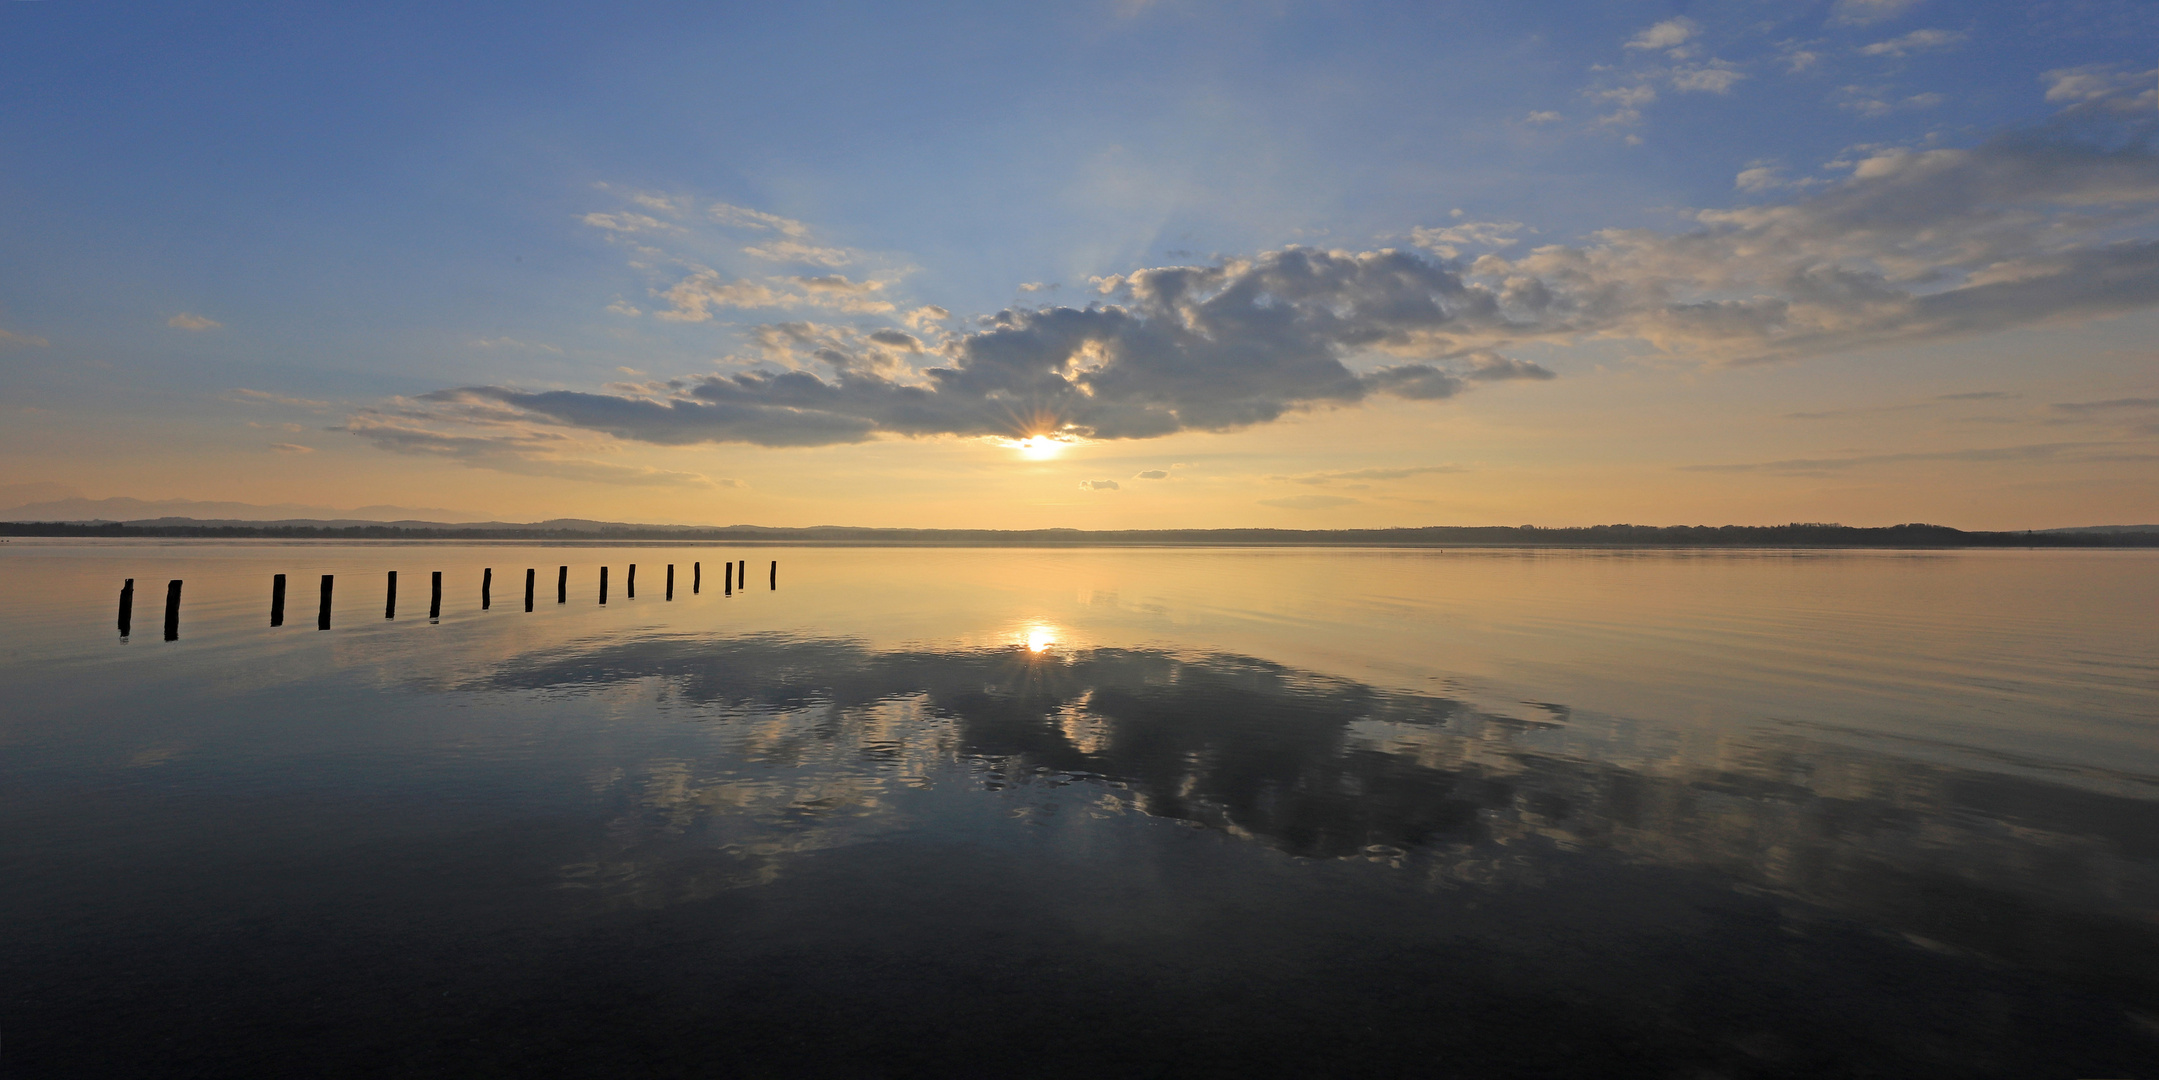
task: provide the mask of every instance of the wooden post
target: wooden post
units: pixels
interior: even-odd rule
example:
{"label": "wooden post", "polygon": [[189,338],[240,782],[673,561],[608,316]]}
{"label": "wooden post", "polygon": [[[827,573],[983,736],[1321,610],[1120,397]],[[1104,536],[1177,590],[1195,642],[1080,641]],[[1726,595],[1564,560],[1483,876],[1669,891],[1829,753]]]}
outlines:
{"label": "wooden post", "polygon": [[692,593],[696,594],[701,592],[701,561],[693,562],[693,570]]}
{"label": "wooden post", "polygon": [[734,573],[734,562],[729,560],[724,569],[724,595],[731,595],[733,591]]}
{"label": "wooden post", "polygon": [[178,579],[169,581],[164,618],[164,641],[175,641],[178,637],[179,613],[182,585],[182,581]]}
{"label": "wooden post", "polygon": [[536,569],[528,568],[525,580],[524,607],[525,612],[529,613],[534,610],[534,597],[535,591]]}
{"label": "wooden post", "polygon": [[131,634],[132,612],[134,593],[134,578],[126,579],[120,594],[118,610],[118,633],[124,639]]}
{"label": "wooden post", "polygon": [[747,559],[738,561],[737,580],[744,591],[747,591]]}
{"label": "wooden post", "polygon": [[768,591],[776,591],[777,562],[774,559],[771,563]]}
{"label": "wooden post", "polygon": [[567,600],[567,580],[568,566],[560,566],[558,570],[558,604],[565,604]]}
{"label": "wooden post", "polygon": [[489,610],[491,606],[491,590],[492,568],[483,568],[482,597],[482,610]]}
{"label": "wooden post", "polygon": [[598,601],[602,606],[607,603],[608,580],[609,568],[603,565],[599,571],[599,592]]}
{"label": "wooden post", "polygon": [[674,564],[669,563],[666,568],[666,577],[664,599],[671,601],[674,589]]}
{"label": "wooden post", "polygon": [[388,571],[385,619],[394,619],[397,583],[397,571]]}
{"label": "wooden post", "polygon": [[286,574],[274,574],[273,583],[270,622],[271,627],[281,627],[284,621],[286,601],[287,581]]}
{"label": "wooden post", "polygon": [[432,584],[429,620],[439,620],[440,615],[442,588],[442,574],[439,570],[432,573]]}
{"label": "wooden post", "polygon": [[626,573],[625,586],[625,599],[634,599],[636,564],[628,564]]}
{"label": "wooden post", "polygon": [[318,615],[318,630],[329,630],[331,625],[332,600],[334,576],[326,574],[321,576],[320,589],[320,603]]}

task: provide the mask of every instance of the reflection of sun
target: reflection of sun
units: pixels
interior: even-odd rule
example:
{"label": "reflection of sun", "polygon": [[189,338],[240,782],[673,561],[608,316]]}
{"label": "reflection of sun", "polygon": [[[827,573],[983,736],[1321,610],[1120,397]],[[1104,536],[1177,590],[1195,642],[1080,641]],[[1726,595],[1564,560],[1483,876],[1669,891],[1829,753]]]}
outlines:
{"label": "reflection of sun", "polygon": [[1025,633],[1025,643],[1028,650],[1034,653],[1041,653],[1046,651],[1057,643],[1057,633],[1054,627],[1038,624],[1028,628]]}

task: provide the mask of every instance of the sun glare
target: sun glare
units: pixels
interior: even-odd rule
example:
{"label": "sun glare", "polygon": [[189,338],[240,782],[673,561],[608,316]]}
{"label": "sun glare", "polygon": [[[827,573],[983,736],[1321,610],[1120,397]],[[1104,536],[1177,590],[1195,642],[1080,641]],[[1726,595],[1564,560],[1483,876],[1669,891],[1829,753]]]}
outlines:
{"label": "sun glare", "polygon": [[1065,448],[1065,442],[1047,435],[1037,434],[1013,441],[1009,444],[1019,450],[1023,456],[1031,460],[1043,460],[1055,457]]}
{"label": "sun glare", "polygon": [[1025,644],[1029,651],[1035,653],[1045,652],[1057,643],[1055,628],[1045,625],[1036,625],[1027,629],[1025,636]]}

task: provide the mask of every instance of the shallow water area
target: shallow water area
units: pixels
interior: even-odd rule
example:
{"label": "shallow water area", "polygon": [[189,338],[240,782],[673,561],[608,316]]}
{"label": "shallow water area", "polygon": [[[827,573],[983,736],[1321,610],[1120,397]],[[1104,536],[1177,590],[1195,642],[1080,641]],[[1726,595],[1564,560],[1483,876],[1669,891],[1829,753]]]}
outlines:
{"label": "shallow water area", "polygon": [[[2142,551],[1812,551],[833,548],[15,541],[0,548],[0,656],[10,700],[0,720],[0,1075],[618,1075],[1253,1074],[2142,1076],[2159,1057],[2159,553]],[[176,640],[161,639],[166,581],[184,580]],[[122,579],[136,579],[132,634],[119,638],[114,611]],[[268,626],[271,574],[289,577],[284,626]],[[334,574],[331,628],[317,630],[318,580]],[[444,579],[442,617],[427,617],[434,572]]]}

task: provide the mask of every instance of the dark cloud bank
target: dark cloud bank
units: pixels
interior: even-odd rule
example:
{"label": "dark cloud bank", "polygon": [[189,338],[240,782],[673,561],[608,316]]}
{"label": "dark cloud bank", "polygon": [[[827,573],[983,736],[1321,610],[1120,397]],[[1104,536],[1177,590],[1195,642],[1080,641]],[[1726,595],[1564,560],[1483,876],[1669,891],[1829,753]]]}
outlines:
{"label": "dark cloud bank", "polygon": [[1969,149],[1883,150],[1849,164],[1848,178],[1802,201],[1699,212],[1688,231],[1605,230],[1576,245],[1549,245],[1513,255],[1288,249],[1206,265],[1146,269],[1099,282],[1101,299],[1087,305],[1007,309],[934,343],[901,331],[783,323],[758,328],[759,344],[777,367],[592,392],[469,385],[424,396],[414,405],[447,417],[504,413],[527,425],[574,428],[652,444],[830,445],[890,436],[1006,436],[1055,431],[1092,439],[1136,439],[1258,426],[1299,410],[1353,405],[1374,397],[1448,399],[1481,382],[1553,378],[1553,372],[1500,351],[1525,344],[1565,345],[1597,338],[1635,340],[1696,363],[1743,364],[1940,340],[2140,310],[2159,302],[2159,169],[2148,122],[2093,126],[2072,115],[2045,129],[2006,134]]}

